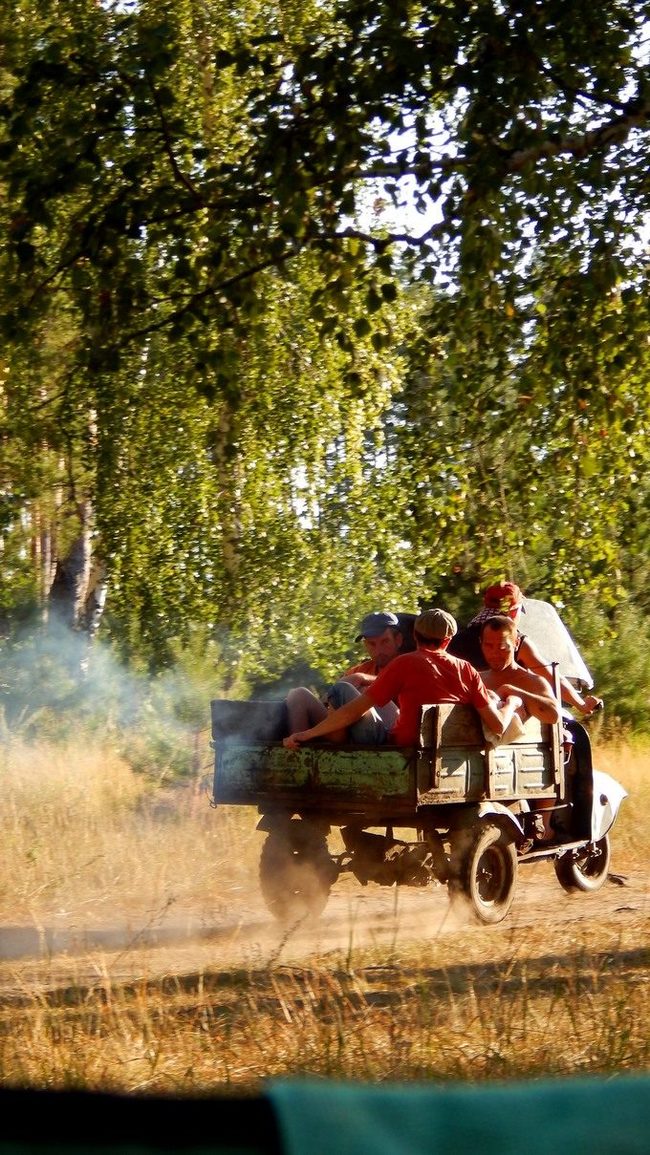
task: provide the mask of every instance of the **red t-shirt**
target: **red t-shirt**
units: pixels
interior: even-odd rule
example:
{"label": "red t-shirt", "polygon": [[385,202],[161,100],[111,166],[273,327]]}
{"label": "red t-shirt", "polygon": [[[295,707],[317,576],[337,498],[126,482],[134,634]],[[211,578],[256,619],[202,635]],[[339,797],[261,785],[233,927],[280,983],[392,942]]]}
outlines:
{"label": "red t-shirt", "polygon": [[345,671],[345,673],[341,676],[343,678],[355,673],[366,673],[375,676],[379,673],[374,659],[368,658]]}
{"label": "red t-shirt", "polygon": [[382,706],[393,699],[399,707],[399,718],[390,735],[390,741],[398,745],[416,745],[419,739],[420,712],[422,705],[440,703],[457,703],[469,704],[480,710],[490,703],[489,694],[477,670],[468,662],[438,650],[420,650],[395,657],[365,691],[375,706]]}

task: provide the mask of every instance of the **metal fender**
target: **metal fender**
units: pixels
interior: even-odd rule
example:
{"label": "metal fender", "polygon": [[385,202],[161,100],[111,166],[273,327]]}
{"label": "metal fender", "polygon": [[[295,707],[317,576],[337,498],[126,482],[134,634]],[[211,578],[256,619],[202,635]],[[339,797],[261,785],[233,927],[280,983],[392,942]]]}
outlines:
{"label": "metal fender", "polygon": [[513,836],[516,834],[525,838],[523,827],[520,822],[518,816],[514,814],[508,807],[501,803],[494,801],[484,802],[479,804],[477,812],[479,818],[483,818],[492,815],[506,817],[513,826]]}
{"label": "metal fender", "polygon": [[622,801],[627,795],[627,791],[614,779],[606,773],[593,769],[593,797],[591,821],[591,833],[592,841],[596,842],[605,836],[612,826],[617,816],[618,810]]}

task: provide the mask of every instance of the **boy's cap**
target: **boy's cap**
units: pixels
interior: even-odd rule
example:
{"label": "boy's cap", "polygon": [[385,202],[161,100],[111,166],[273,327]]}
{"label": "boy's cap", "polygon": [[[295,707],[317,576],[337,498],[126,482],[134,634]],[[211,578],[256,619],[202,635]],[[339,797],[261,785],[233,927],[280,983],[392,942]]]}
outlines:
{"label": "boy's cap", "polygon": [[434,608],[425,611],[418,616],[414,624],[414,631],[423,637],[433,640],[441,641],[454,636],[457,632],[457,623],[451,614],[439,608]]}
{"label": "boy's cap", "polygon": [[388,612],[374,612],[365,616],[361,622],[359,628],[355,641],[365,638],[379,637],[388,628],[399,628],[399,620],[395,614]]}
{"label": "boy's cap", "polygon": [[503,582],[488,587],[484,592],[484,604],[486,608],[496,613],[506,614],[518,607],[523,608],[523,595],[521,590],[515,583]]}

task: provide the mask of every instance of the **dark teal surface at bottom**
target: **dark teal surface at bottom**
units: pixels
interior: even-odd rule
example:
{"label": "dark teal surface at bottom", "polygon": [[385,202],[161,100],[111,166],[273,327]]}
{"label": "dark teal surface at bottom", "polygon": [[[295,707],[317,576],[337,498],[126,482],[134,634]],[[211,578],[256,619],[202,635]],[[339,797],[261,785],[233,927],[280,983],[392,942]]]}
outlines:
{"label": "dark teal surface at bottom", "polygon": [[271,1084],[270,1096],[278,1115],[282,1146],[285,1155],[408,1155],[598,1155],[647,1155],[650,1150],[650,1078],[624,1076],[607,1080],[598,1078],[469,1086],[456,1084],[369,1086],[308,1081]]}

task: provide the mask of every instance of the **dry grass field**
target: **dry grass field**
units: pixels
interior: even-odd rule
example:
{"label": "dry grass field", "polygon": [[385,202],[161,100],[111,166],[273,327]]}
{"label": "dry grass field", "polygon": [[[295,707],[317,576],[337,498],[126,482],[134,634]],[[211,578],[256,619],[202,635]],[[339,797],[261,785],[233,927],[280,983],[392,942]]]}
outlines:
{"label": "dry grass field", "polygon": [[626,744],[596,748],[595,764],[620,780],[629,792],[613,832],[612,878],[598,894],[570,896],[561,891],[550,864],[522,867],[514,907],[506,921],[493,929],[464,922],[450,910],[444,887],[400,891],[339,879],[319,925],[287,935],[276,926],[262,904],[256,880],[262,836],[255,830],[256,812],[240,808],[211,809],[209,769],[196,783],[166,791],[146,785],[111,748],[26,746],[15,741],[0,750],[3,798],[0,826],[0,1078],[2,1085],[173,1094],[256,1093],[267,1078],[307,1075],[360,1080],[493,1080],[585,1073],[614,1075],[650,1066],[650,748]]}

